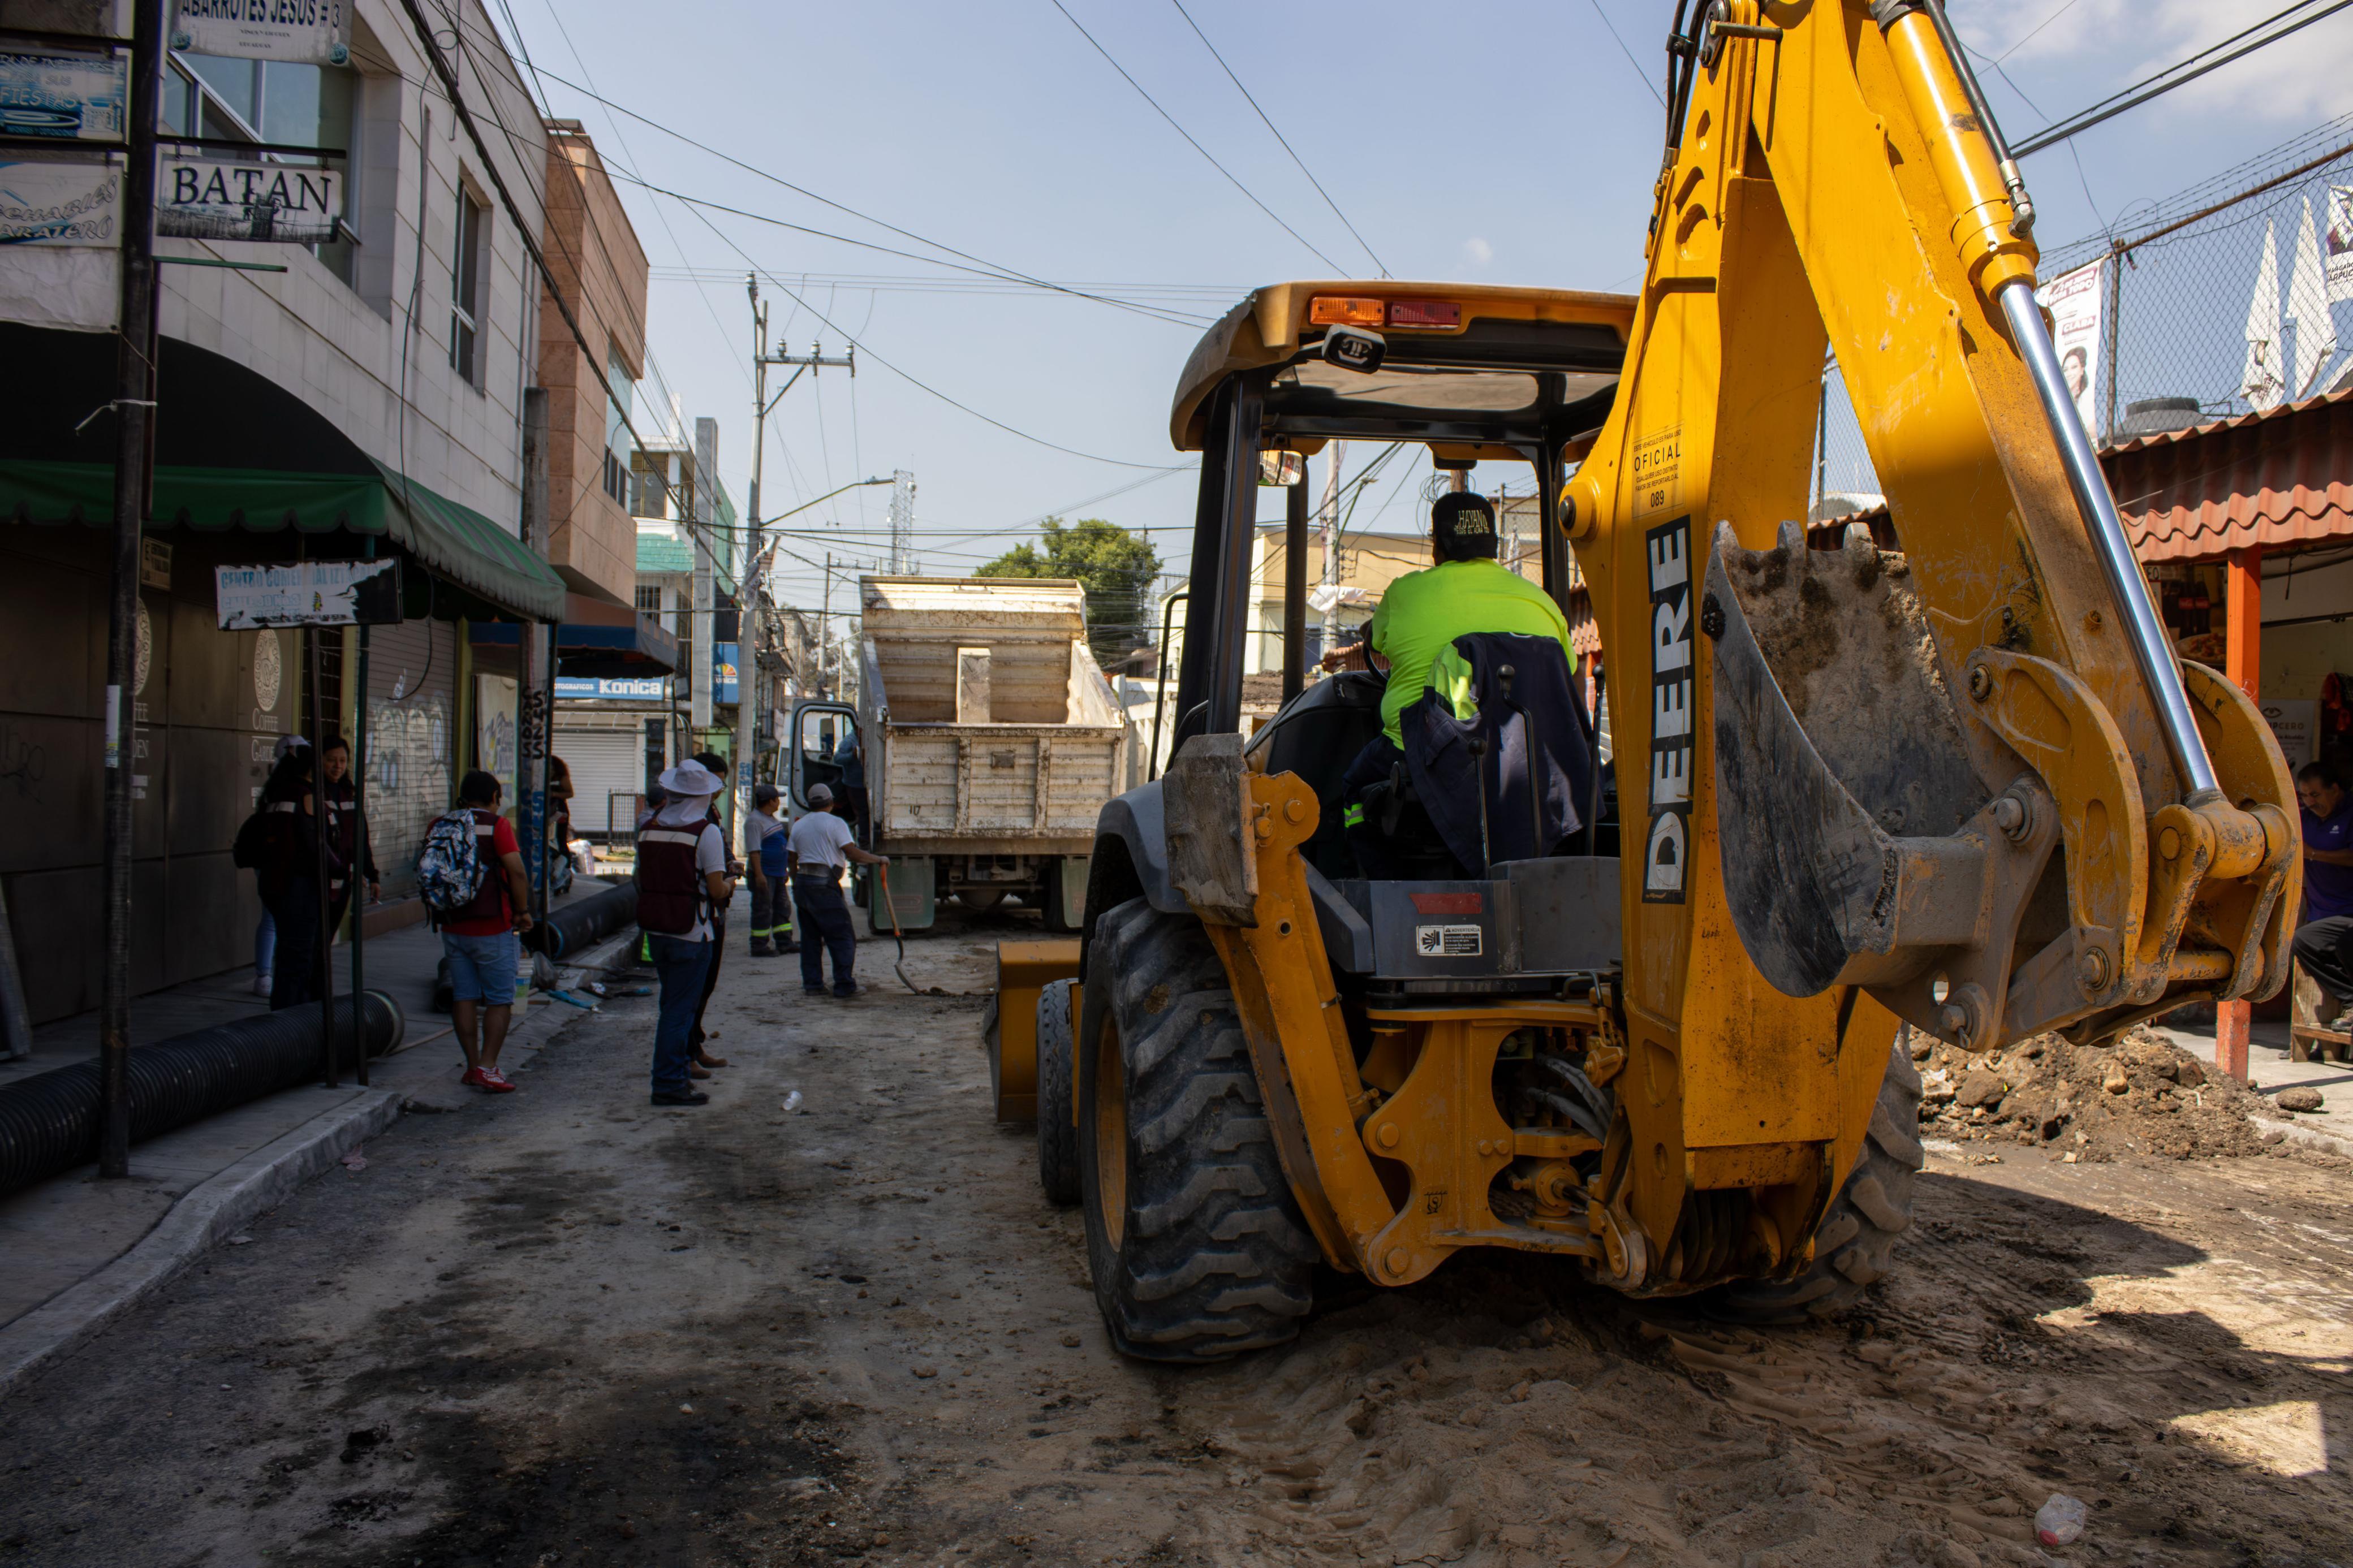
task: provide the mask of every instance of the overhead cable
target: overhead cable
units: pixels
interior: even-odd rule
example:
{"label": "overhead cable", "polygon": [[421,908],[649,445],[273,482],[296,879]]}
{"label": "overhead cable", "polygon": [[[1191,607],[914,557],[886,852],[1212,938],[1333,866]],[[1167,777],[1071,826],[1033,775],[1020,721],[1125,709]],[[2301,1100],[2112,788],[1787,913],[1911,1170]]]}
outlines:
{"label": "overhead cable", "polygon": [[2324,0],[2315,9],[2315,0],[2298,0],[2274,15],[2083,110],[2014,145],[2013,155],[2021,159],[2057,144],[2353,5],[2353,0]]}
{"label": "overhead cable", "polygon": [[[630,109],[543,67],[535,73],[581,94],[612,112],[626,117],[737,168],[814,201],[910,240],[972,263],[986,275],[1016,280],[1053,292],[1071,294],[1125,308],[1125,303],[1046,280],[930,238],[814,192]],[[937,258],[772,219],[779,226],[937,266],[950,266]],[[659,194],[675,195],[640,181],[632,181]]]}
{"label": "overhead cable", "polygon": [[1384,279],[1391,277],[1391,272],[1293,147],[1187,9],[1181,0],[1171,2],[1218,64],[1335,215],[1370,258]]}
{"label": "overhead cable", "polygon": [[1340,277],[1355,276],[1322,251],[1264,203],[1218,160],[1159,103],[1059,0],[1049,0],[1097,52],[1178,134],[1264,214]]}

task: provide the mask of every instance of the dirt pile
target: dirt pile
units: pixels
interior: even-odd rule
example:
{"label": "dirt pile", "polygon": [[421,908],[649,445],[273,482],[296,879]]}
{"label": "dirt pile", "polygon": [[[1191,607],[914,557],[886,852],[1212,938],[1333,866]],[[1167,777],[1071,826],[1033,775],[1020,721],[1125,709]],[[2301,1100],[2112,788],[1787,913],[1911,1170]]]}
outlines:
{"label": "dirt pile", "polygon": [[2137,1152],[2179,1159],[2255,1154],[2280,1139],[2278,1129],[2255,1117],[2262,1099],[2148,1029],[2135,1028],[2105,1046],[2075,1047],[2055,1034],[2032,1037],[2002,1052],[1980,1056],[1915,1035],[1912,1049],[1924,1081],[1923,1131],[1933,1137],[2028,1145],[2084,1163]]}

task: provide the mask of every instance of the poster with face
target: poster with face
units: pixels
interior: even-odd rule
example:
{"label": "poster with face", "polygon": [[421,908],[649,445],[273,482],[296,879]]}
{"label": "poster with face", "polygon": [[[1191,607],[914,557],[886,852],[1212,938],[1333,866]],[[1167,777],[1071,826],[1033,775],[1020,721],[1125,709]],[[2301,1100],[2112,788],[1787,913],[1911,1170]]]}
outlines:
{"label": "poster with face", "polygon": [[2322,240],[2327,300],[2332,303],[2353,298],[2353,186],[2330,186],[2325,210],[2326,231]]}
{"label": "poster with face", "polygon": [[2105,258],[2057,278],[2040,289],[2038,299],[2051,312],[2055,347],[2067,384],[2085,429],[2096,437],[2102,432],[2093,395],[2100,367],[2106,261]]}

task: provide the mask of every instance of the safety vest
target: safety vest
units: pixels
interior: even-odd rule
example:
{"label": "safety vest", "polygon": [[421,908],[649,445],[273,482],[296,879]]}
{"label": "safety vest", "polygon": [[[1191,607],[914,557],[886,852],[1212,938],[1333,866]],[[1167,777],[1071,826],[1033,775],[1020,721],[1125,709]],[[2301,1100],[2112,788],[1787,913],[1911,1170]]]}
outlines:
{"label": "safety vest", "polygon": [[704,833],[717,830],[707,819],[684,827],[652,821],[637,839],[638,924],[646,931],[684,936],[694,931],[709,899],[704,876],[696,869],[697,847]]}

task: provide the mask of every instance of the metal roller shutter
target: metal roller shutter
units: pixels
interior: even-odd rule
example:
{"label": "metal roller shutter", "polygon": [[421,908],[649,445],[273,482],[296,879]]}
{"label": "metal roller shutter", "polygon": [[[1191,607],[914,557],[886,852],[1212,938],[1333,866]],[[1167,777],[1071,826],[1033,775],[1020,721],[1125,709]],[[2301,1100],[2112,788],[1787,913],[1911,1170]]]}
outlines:
{"label": "metal roller shutter", "polygon": [[[570,769],[575,791],[571,808],[574,832],[597,837],[607,833],[609,798],[613,792],[635,793],[643,789],[644,747],[642,734],[634,730],[585,730],[558,728],[554,731],[554,749]],[[635,825],[629,820],[616,820],[617,830],[625,837]]]}
{"label": "metal roller shutter", "polygon": [[414,861],[429,822],[450,808],[455,792],[457,649],[453,625],[439,621],[416,620],[369,628],[367,809],[371,842],[388,900],[415,892]]}

